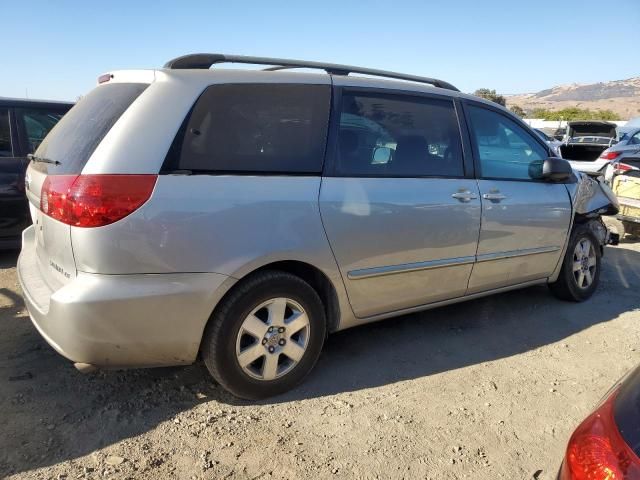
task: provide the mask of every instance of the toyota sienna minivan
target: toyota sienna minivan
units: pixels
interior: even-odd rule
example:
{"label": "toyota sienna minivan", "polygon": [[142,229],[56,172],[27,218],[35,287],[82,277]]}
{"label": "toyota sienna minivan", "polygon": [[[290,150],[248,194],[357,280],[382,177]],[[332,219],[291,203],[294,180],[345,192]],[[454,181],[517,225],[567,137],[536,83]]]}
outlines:
{"label": "toyota sienna minivan", "polygon": [[[601,215],[617,213],[616,199],[604,184],[573,171],[567,162],[553,157],[546,143],[524,123],[499,105],[465,94],[441,80],[350,66],[269,58],[200,54],[176,58],[158,70],[116,71],[98,77],[98,86],[75,105],[38,147],[27,170],[26,185],[33,225],[24,231],[18,271],[31,321],[51,346],[81,369],[137,367],[189,364],[201,356],[215,380],[238,397],[257,399],[288,391],[311,371],[329,333],[377,320],[536,284],[548,284],[555,295],[571,301],[587,300],[598,286],[604,244],[615,239],[602,223]],[[214,68],[224,62],[268,66],[263,70]]]}

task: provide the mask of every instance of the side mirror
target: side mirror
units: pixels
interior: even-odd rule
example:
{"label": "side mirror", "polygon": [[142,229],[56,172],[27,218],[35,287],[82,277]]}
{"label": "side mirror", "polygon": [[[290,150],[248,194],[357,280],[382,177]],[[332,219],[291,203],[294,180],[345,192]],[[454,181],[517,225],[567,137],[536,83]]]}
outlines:
{"label": "side mirror", "polygon": [[393,150],[388,147],[376,147],[373,152],[372,164],[385,164],[389,162],[392,158],[392,154]]}
{"label": "side mirror", "polygon": [[571,165],[568,161],[560,158],[550,157],[545,159],[542,166],[542,178],[551,182],[563,182],[568,180],[572,176],[573,172]]}

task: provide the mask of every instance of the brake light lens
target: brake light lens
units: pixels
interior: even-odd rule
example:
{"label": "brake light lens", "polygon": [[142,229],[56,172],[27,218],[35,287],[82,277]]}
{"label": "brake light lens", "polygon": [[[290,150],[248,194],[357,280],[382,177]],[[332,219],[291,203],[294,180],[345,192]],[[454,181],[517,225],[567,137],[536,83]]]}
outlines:
{"label": "brake light lens", "polygon": [[623,172],[628,171],[633,169],[634,168],[630,165],[623,163],[616,163],[615,165],[615,169],[620,172]]}
{"label": "brake light lens", "polygon": [[114,75],[109,73],[105,73],[107,74],[103,74],[98,77],[98,84],[106,83],[107,82],[114,78]]}
{"label": "brake light lens", "polygon": [[135,211],[149,199],[157,180],[157,175],[125,175],[92,174],[88,175],[48,175],[43,184],[40,201],[40,208],[43,213],[66,224],[79,227],[98,227],[113,223],[125,217]]}
{"label": "brake light lens", "polygon": [[564,463],[558,480],[627,480],[640,478],[640,460],[623,439],[616,425],[613,415],[613,406],[615,399],[615,393],[593,413],[576,429],[569,442]]}
{"label": "brake light lens", "polygon": [[601,159],[612,160],[613,160],[618,157],[621,153],[621,152],[612,151],[606,152],[605,150],[600,156]]}

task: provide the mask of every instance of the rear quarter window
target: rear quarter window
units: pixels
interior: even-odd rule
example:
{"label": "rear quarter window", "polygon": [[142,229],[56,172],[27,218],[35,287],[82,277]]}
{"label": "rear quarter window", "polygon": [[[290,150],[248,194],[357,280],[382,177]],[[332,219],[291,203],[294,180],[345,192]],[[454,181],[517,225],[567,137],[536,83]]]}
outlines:
{"label": "rear quarter window", "polygon": [[193,172],[218,173],[247,173],[312,174],[321,172],[325,149],[331,94],[330,85],[266,84],[229,84],[208,87],[198,99],[177,135],[165,161],[163,171],[188,170]]}
{"label": "rear quarter window", "polygon": [[53,174],[77,174],[81,172],[88,160],[102,140],[121,116],[146,88],[149,84],[127,83],[114,83],[99,86],[84,97],[62,118],[45,138],[35,152],[36,156],[58,161],[61,165],[54,165],[43,163],[35,163],[33,168]]}

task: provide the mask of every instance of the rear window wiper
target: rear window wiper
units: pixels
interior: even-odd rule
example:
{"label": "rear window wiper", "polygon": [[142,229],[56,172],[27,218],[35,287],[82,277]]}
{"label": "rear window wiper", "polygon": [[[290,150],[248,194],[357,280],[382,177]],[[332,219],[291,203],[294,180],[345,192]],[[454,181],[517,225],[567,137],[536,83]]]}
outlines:
{"label": "rear window wiper", "polygon": [[28,154],[27,157],[30,161],[42,163],[46,163],[56,165],[61,165],[61,162],[43,157],[40,157],[32,154]]}

